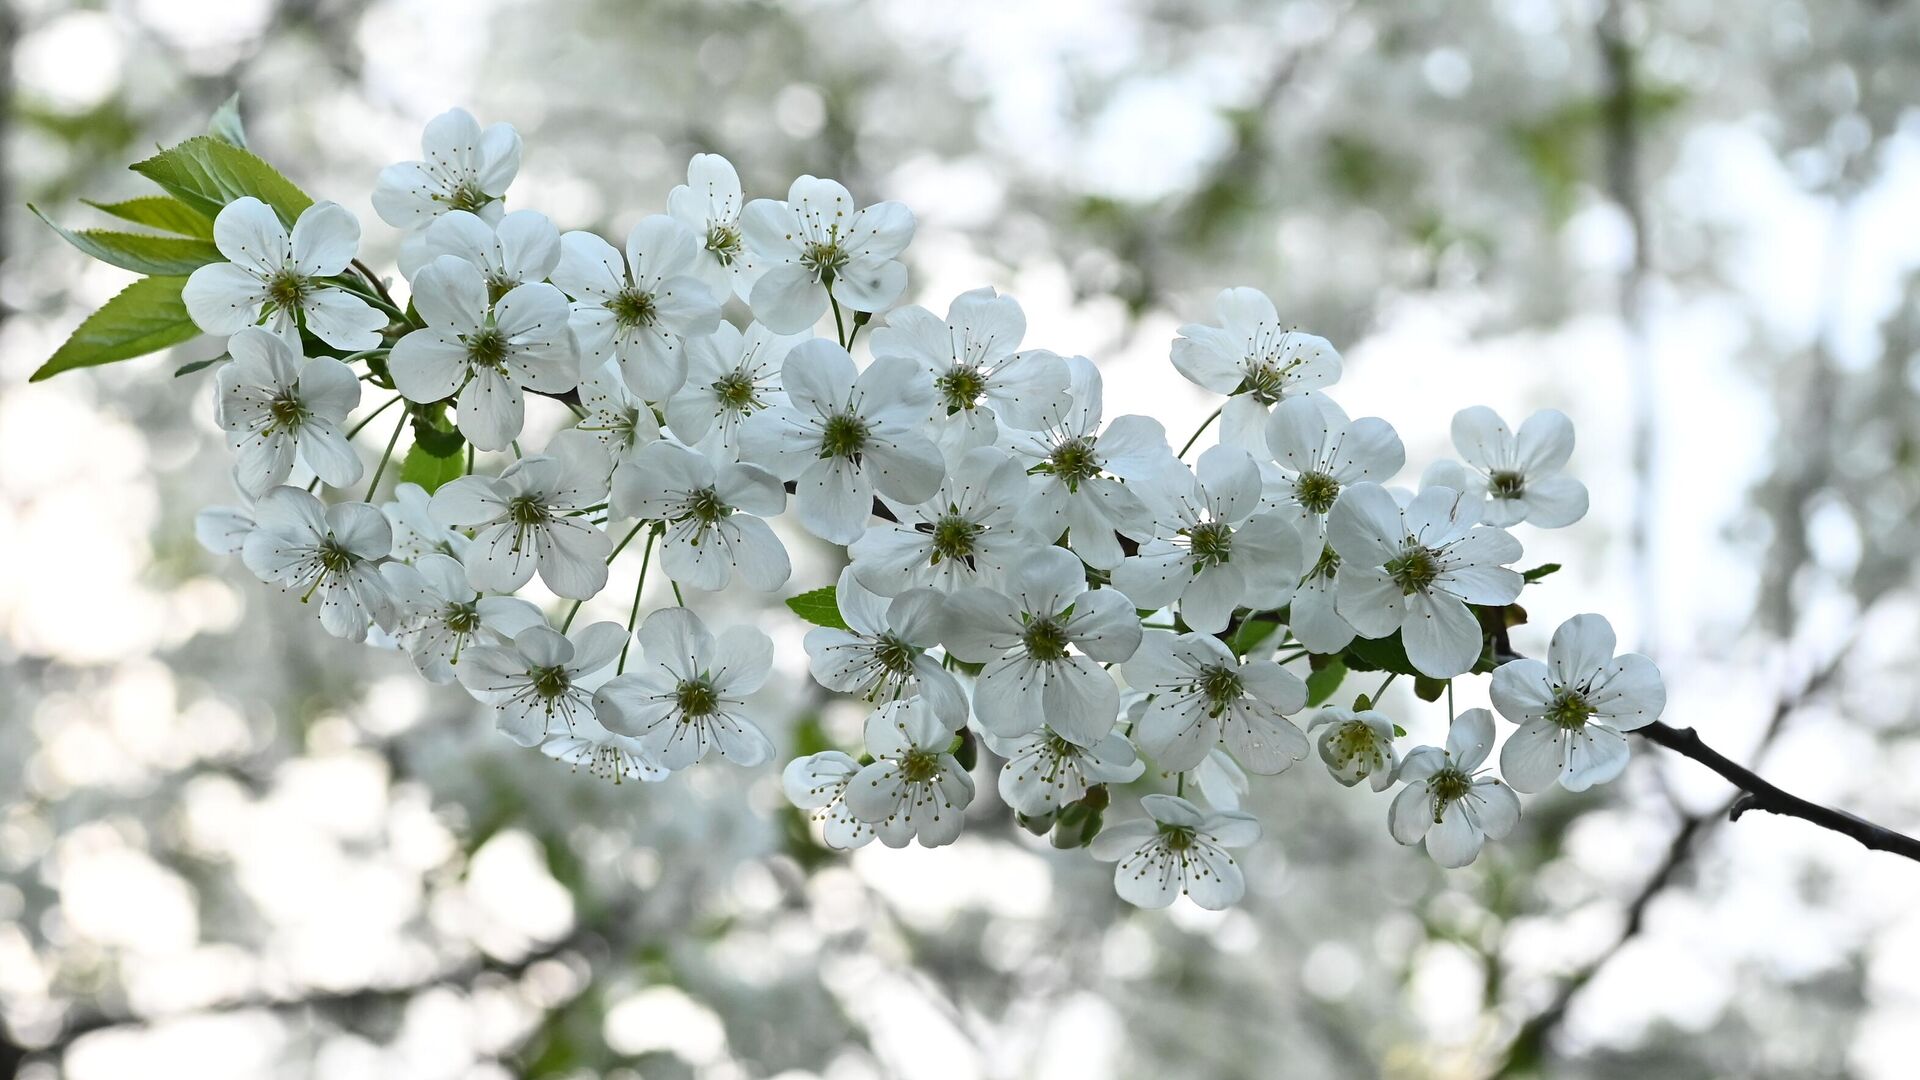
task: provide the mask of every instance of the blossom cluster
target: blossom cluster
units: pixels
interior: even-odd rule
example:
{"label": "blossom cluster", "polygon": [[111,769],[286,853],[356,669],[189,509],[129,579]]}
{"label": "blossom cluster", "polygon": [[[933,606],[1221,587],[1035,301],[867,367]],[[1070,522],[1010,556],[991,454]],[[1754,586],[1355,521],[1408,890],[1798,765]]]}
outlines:
{"label": "blossom cluster", "polygon": [[[1567,416],[1542,410],[1514,429],[1484,406],[1454,416],[1456,460],[1434,463],[1411,489],[1388,485],[1407,463],[1400,439],[1385,419],[1352,416],[1332,399],[1343,365],[1332,343],[1289,326],[1259,290],[1227,288],[1209,320],[1181,327],[1169,353],[1178,372],[1223,400],[1178,451],[1157,417],[1107,414],[1097,365],[1032,345],[1016,299],[981,287],[936,310],[904,303],[914,215],[893,201],[861,205],[837,182],[803,175],[779,198],[748,199],[728,160],[700,153],[658,213],[634,223],[621,245],[505,203],[522,155],[517,132],[454,109],[428,124],[420,158],[382,171],[371,201],[400,242],[404,304],[358,260],[359,222],[341,205],[315,202],[292,219],[258,197],[229,200],[212,224],[220,261],[193,271],[183,299],[200,329],[229,338],[214,415],[231,440],[241,504],[202,513],[200,538],[316,608],[328,633],[405,650],[427,680],[464,686],[514,742],[612,780],[661,781],[712,756],[751,768],[777,755],[751,701],[772,669],[773,643],[753,625],[710,629],[696,611],[702,594],[732,585],[778,593],[793,576],[782,528],[846,547],[846,568],[793,609],[818,624],[804,638],[812,678],[871,706],[860,743],[791,760],[783,786],[832,848],[947,844],[960,833],[985,773],[1025,827],[1114,863],[1118,895],[1141,906],[1234,904],[1245,888],[1235,855],[1261,831],[1240,803],[1250,775],[1278,775],[1315,753],[1337,783],[1398,790],[1385,814],[1392,837],[1453,868],[1515,825],[1521,792],[1585,788],[1620,774],[1629,730],[1655,720],[1665,701],[1659,673],[1643,656],[1619,655],[1605,619],[1581,614],[1560,627],[1543,662],[1504,652],[1506,620],[1525,584],[1514,527],[1563,528],[1585,515],[1586,489],[1565,471],[1575,439]],[[1346,671],[1412,676],[1432,702],[1460,676],[1491,672],[1491,701],[1513,727],[1490,774],[1496,724],[1485,708],[1455,714],[1443,746],[1409,747],[1374,690],[1331,704]],[[670,578],[677,604],[572,629],[573,613],[604,589],[622,557]],[[396,403],[398,423],[361,502],[318,497],[364,480],[357,431]],[[453,466],[430,483],[379,484],[405,425],[421,451]],[[530,395],[565,402],[574,421],[540,448],[521,448]],[[569,605],[563,618],[514,595],[535,577]],[[1139,814],[1108,824],[1116,793],[1138,793]],[[365,384],[389,398],[351,428]]]}

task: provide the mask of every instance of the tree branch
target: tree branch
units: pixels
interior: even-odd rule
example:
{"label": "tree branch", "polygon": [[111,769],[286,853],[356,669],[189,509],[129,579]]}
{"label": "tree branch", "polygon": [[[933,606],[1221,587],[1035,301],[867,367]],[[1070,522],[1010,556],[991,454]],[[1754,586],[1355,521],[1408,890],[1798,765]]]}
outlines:
{"label": "tree branch", "polygon": [[1812,802],[1787,792],[1708,746],[1691,726],[1678,728],[1656,721],[1636,732],[1650,741],[1704,765],[1743,791],[1727,810],[1728,820],[1735,820],[1752,809],[1800,819],[1847,836],[1870,849],[1891,852],[1920,862],[1920,841],[1847,812]]}

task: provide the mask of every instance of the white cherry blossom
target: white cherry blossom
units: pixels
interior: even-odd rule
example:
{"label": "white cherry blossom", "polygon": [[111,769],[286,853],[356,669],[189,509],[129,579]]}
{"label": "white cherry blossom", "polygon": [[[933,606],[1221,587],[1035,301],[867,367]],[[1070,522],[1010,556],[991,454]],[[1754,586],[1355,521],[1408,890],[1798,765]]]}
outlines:
{"label": "white cherry blossom", "polygon": [[633,460],[638,451],[659,439],[660,429],[657,416],[652,407],[632,393],[610,361],[592,365],[578,387],[581,403],[587,414],[579,423],[580,430],[591,432],[607,451],[617,467]]}
{"label": "white cherry blossom", "polygon": [[1558,528],[1573,524],[1585,516],[1589,505],[1586,486],[1562,472],[1574,448],[1574,427],[1566,415],[1556,410],[1540,410],[1523,422],[1516,436],[1496,413],[1486,406],[1474,406],[1455,413],[1451,427],[1453,444],[1467,464],[1468,486],[1463,489],[1486,498],[1483,520],[1487,524],[1504,527],[1524,522],[1543,528]]}
{"label": "white cherry blossom", "polygon": [[1036,817],[1049,814],[1082,799],[1093,785],[1127,783],[1139,777],[1146,767],[1124,735],[1113,731],[1089,747],[1078,745],[1045,727],[1022,737],[1004,738],[988,732],[984,739],[994,752],[1007,759],[998,776],[998,789],[1004,801],[1018,813]]}
{"label": "white cherry blossom", "polygon": [[480,268],[490,296],[496,299],[520,285],[546,281],[560,259],[560,233],[548,217],[533,210],[514,211],[491,221],[464,210],[454,210],[434,220],[424,230],[418,243],[402,246],[400,268],[410,281],[424,265],[441,256],[455,256]]}
{"label": "white cherry blossom", "polygon": [[611,540],[579,512],[605,501],[609,490],[605,456],[588,434],[575,431],[558,434],[543,455],[528,455],[507,468],[499,477],[466,476],[445,484],[434,493],[429,507],[434,520],[447,527],[478,530],[462,559],[474,587],[491,592],[512,592],[531,579],[537,569],[542,581],[557,595],[580,600],[593,596],[606,584]]}
{"label": "white cherry blossom", "polygon": [[866,845],[877,835],[873,825],[855,818],[847,805],[846,796],[850,783],[862,767],[854,758],[841,751],[829,750],[793,759],[784,769],[782,778],[784,791],[794,806],[810,812],[810,817],[821,825],[823,841],[830,847],[839,850],[855,849]]}
{"label": "white cherry blossom", "polygon": [[1095,838],[1089,850],[1096,859],[1117,862],[1114,879],[1119,897],[1141,908],[1164,909],[1184,894],[1202,908],[1219,911],[1241,900],[1246,886],[1240,866],[1225,849],[1249,845],[1259,838],[1260,826],[1252,816],[1234,811],[1205,813],[1184,798],[1160,793],[1142,797],[1141,806],[1150,817],[1122,822],[1107,828]]}
{"label": "white cherry blossom", "polygon": [[288,479],[297,458],[325,483],[339,488],[356,482],[362,474],[363,465],[346,438],[343,424],[360,399],[360,381],[346,365],[328,356],[307,360],[280,338],[264,330],[248,326],[228,341],[233,361],[220,367],[217,379],[216,422],[227,431],[238,458],[233,473],[238,488],[255,497]]}
{"label": "white cherry blossom", "polygon": [[732,162],[717,154],[703,153],[692,156],[687,167],[687,183],[674,187],[667,196],[668,214],[689,228],[701,242],[693,273],[720,299],[733,292],[745,300],[762,272],[755,255],[746,245],[739,220],[745,205],[741,183]]}
{"label": "white cherry blossom", "polygon": [[561,239],[561,256],[551,281],[573,299],[571,321],[584,362],[617,361],[624,378],[636,394],[649,402],[662,403],[683,386],[687,370],[684,339],[713,332],[720,322],[720,307],[711,290],[692,275],[699,252],[699,241],[686,226],[666,215],[652,215],[639,222],[629,234],[624,255],[597,235],[581,231],[567,232]]}
{"label": "white cherry blossom", "polygon": [[1412,750],[1398,768],[1398,778],[1406,783],[1389,808],[1390,833],[1399,844],[1412,845],[1424,839],[1429,856],[1442,867],[1455,868],[1473,863],[1488,838],[1499,839],[1510,831],[1520,817],[1519,799],[1505,783],[1478,771],[1491,749],[1494,735],[1492,714],[1487,709],[1470,709],[1459,714],[1450,726],[1445,749],[1425,745]]}
{"label": "white cherry blossom", "polygon": [[898,257],[913,237],[915,216],[900,202],[881,202],[857,210],[848,191],[840,183],[807,175],[793,181],[786,200],[760,199],[747,203],[739,223],[747,247],[763,271],[747,297],[756,318],[777,333],[807,332],[827,312],[830,300],[855,312],[875,313],[885,310],[905,288],[908,273]]}
{"label": "white cherry blossom", "polygon": [[1521,544],[1503,530],[1477,524],[1481,515],[1480,500],[1444,487],[1427,487],[1403,509],[1385,488],[1368,482],[1344,490],[1329,517],[1328,540],[1340,559],[1337,604],[1339,614],[1363,636],[1379,639],[1400,630],[1408,659],[1422,673],[1442,680],[1471,670],[1485,647],[1483,631],[1469,604],[1501,606],[1513,602],[1523,585],[1521,574],[1504,566],[1521,556]]}
{"label": "white cherry blossom", "polygon": [[790,403],[755,412],[740,431],[743,457],[768,469],[783,481],[796,481],[795,502],[801,523],[810,533],[834,543],[847,544],[860,538],[870,518],[875,490],[891,499],[917,504],[933,496],[944,474],[944,460],[921,430],[933,390],[920,371],[905,359],[878,360],[861,373],[849,355],[831,341],[816,338],[794,348],[785,360],[781,379]]}
{"label": "white cherry blossom", "polygon": [[836,601],[848,630],[818,626],[807,633],[804,644],[813,678],[823,686],[844,693],[857,694],[876,704],[914,696],[924,697],[935,715],[953,732],[965,726],[969,705],[955,677],[926,652],[940,643],[945,622],[941,595],[930,589],[909,589],[890,599],[862,588],[849,569],[842,572],[835,591]]}
{"label": "white cherry blossom", "polygon": [[1010,574],[1004,591],[972,587],[952,593],[947,605],[947,650],[961,660],[986,665],[975,685],[974,712],[988,732],[1011,739],[1047,726],[1080,746],[1094,746],[1113,729],[1119,714],[1119,689],[1101,663],[1125,662],[1139,646],[1142,630],[1130,599],[1110,588],[1089,589],[1079,560],[1063,549],[1048,547],[1038,549]]}
{"label": "white cherry blossom", "polygon": [[966,586],[998,587],[1011,567],[1032,550],[1047,544],[1018,520],[1032,483],[1019,462],[1000,449],[980,446],[954,462],[936,494],[926,502],[911,504],[885,500],[897,521],[875,521],[848,548],[854,574],[866,588],[887,597],[917,587],[932,587],[947,593]]}
{"label": "white cherry blossom", "polygon": [[732,460],[740,457],[739,431],[746,418],[760,410],[788,402],[781,380],[782,364],[790,349],[807,338],[774,334],[759,323],[750,324],[744,332],[723,321],[712,334],[687,341],[688,374],[684,386],[664,406],[668,428],[684,443]]}
{"label": "white cherry blossom", "polygon": [[1219,325],[1189,324],[1181,326],[1171,349],[1172,365],[1191,381],[1211,391],[1231,396],[1221,409],[1221,442],[1264,457],[1268,452],[1265,431],[1269,411],[1277,402],[1334,384],[1342,373],[1341,357],[1328,340],[1284,327],[1270,298],[1256,289],[1241,287],[1224,289],[1215,300]]}
{"label": "white cherry blossom", "polygon": [[1317,732],[1318,752],[1333,778],[1344,786],[1351,787],[1365,779],[1374,791],[1383,791],[1393,783],[1400,758],[1395,742],[1395,724],[1386,714],[1378,711],[1329,707],[1321,710],[1309,724],[1309,733]]}
{"label": "white cherry blossom", "polygon": [[564,296],[551,285],[535,283],[516,286],[493,303],[481,269],[462,259],[444,255],[427,264],[414,279],[414,304],[427,326],[409,333],[394,345],[388,364],[396,388],[409,401],[427,403],[456,397],[459,430],[475,448],[504,451],[521,432],[525,409],[523,387],[542,393],[560,393],[575,388],[580,374]]}
{"label": "white cherry blossom", "polygon": [[376,565],[389,554],[392,539],[390,525],[377,508],[360,501],[325,506],[311,494],[293,487],[276,487],[262,496],[252,507],[255,524],[242,545],[243,563],[264,582],[280,582],[289,591],[299,591],[302,604],[318,598],[321,625],[332,635],[356,641],[365,641],[370,620],[391,626],[394,615],[394,603]]}
{"label": "white cherry blossom", "polygon": [[1010,445],[1038,479],[1020,518],[1033,532],[1051,541],[1066,533],[1076,553],[1090,566],[1109,571],[1119,564],[1125,553],[1115,533],[1143,541],[1153,536],[1152,518],[1141,498],[1125,481],[1146,482],[1148,477],[1164,474],[1176,465],[1162,425],[1152,418],[1135,415],[1118,416],[1102,430],[1103,392],[1099,371],[1084,356],[1067,359],[1070,380],[1067,404],[1049,413],[1038,431],[1012,434]]}
{"label": "white cherry blossom", "polygon": [[1325,535],[1325,519],[1342,492],[1350,485],[1366,482],[1384,483],[1405,464],[1405,450],[1396,432],[1386,421],[1372,416],[1351,421],[1337,403],[1320,393],[1285,399],[1273,409],[1266,426],[1266,446],[1277,464],[1266,473],[1266,500],[1292,517],[1309,546]]}
{"label": "white cherry blossom", "polygon": [[610,505],[614,515],[667,523],[667,531],[661,548],[662,568],[676,581],[705,590],[723,589],[737,573],[751,588],[770,592],[786,582],[792,570],[786,549],[765,520],[784,511],[787,491],[773,475],[756,466],[728,461],[715,462],[695,450],[662,440],[643,447],[614,471]]}
{"label": "white cherry blossom", "polygon": [[1286,716],[1304,707],[1308,690],[1299,678],[1268,659],[1241,660],[1223,642],[1207,633],[1174,634],[1164,630],[1149,630],[1122,670],[1131,686],[1155,695],[1133,732],[1134,741],[1163,771],[1182,772],[1197,767],[1215,746],[1224,746],[1245,769],[1261,775],[1277,774],[1308,755],[1308,739]]}
{"label": "white cherry blossom", "polygon": [[331,346],[354,351],[377,348],[389,317],[352,292],[328,279],[344,273],[356,255],[361,229],[351,212],[334,202],[317,202],[301,212],[290,235],[274,210],[255,197],[245,196],[228,203],[214,219],[213,244],[229,262],[207,264],[193,271],[182,291],[182,299],[196,326],[211,334],[229,335],[258,324],[299,353],[301,326]]}
{"label": "white cherry blossom", "polygon": [[1520,726],[1501,747],[1500,772],[1516,791],[1530,793],[1545,790],[1557,781],[1569,791],[1581,791],[1616,778],[1629,760],[1629,746],[1623,734],[1656,721],[1666,705],[1666,692],[1660,673],[1651,660],[1640,654],[1615,655],[1616,637],[1606,618],[1596,614],[1581,614],[1562,624],[1551,638],[1546,662],[1520,658],[1498,668],[1491,679],[1490,696],[1501,715]]}
{"label": "white cherry blossom", "polygon": [[869,341],[875,357],[901,356],[918,363],[935,388],[936,441],[950,458],[970,449],[995,443],[1002,425],[1015,430],[1035,430],[1066,406],[1069,376],[1063,359],[1045,350],[1019,351],[1027,321],[1017,301],[988,287],[964,293],[952,301],[944,320],[923,307],[911,306],[889,312],[886,325],[874,331]]}
{"label": "white cherry blossom", "polygon": [[1155,535],[1112,570],[1112,583],[1140,607],[1158,609],[1178,601],[1182,619],[1195,630],[1211,635],[1226,629],[1237,607],[1272,611],[1288,604],[1304,569],[1301,537],[1292,523],[1279,512],[1261,512],[1261,475],[1251,455],[1236,446],[1220,445],[1200,455],[1196,476],[1181,467],[1169,469],[1158,482],[1145,485],[1152,495],[1144,500],[1153,514]]}
{"label": "white cherry blossom", "polygon": [[576,770],[585,769],[590,776],[619,785],[627,781],[657,782],[670,778],[671,772],[652,758],[638,740],[612,733],[605,728],[591,710],[573,714],[571,730],[551,735],[539,745],[540,751],[548,757],[571,766]]}
{"label": "white cherry blossom", "polygon": [[438,553],[461,559],[470,541],[464,533],[436,522],[431,515],[431,494],[418,484],[404,481],[395,488],[393,500],[381,505],[391,525],[393,534],[392,557],[399,560],[413,562],[426,555]]}
{"label": "white cherry blossom", "polygon": [[972,780],[950,751],[955,738],[924,700],[915,698],[886,703],[871,715],[865,724],[865,746],[874,759],[848,782],[843,799],[853,817],[872,825],[881,842],[890,847],[903,847],[916,837],[925,848],[950,844],[962,830],[965,810],[975,794]]}
{"label": "white cherry blossom", "polygon": [[455,681],[457,666],[465,649],[475,644],[504,644],[529,627],[546,625],[544,616],[532,604],[511,596],[480,596],[471,586],[459,560],[444,554],[430,554],[419,557],[412,565],[392,560],[379,568],[398,608],[392,635],[408,651],[422,675],[432,682],[444,684]]}
{"label": "white cherry blossom", "polygon": [[593,714],[593,686],[597,676],[613,663],[628,639],[625,628],[609,621],[592,624],[567,636],[541,623],[524,629],[502,645],[477,645],[466,650],[457,669],[459,682],[474,698],[496,709],[496,727],[521,747],[540,745],[549,735],[570,734],[583,729],[585,720]]}
{"label": "white cherry blossom", "polygon": [[473,212],[487,220],[498,220],[503,208],[500,201],[520,168],[521,139],[511,124],[495,123],[482,130],[475,118],[464,109],[454,108],[432,119],[423,131],[421,146],[424,160],[399,162],[385,167],[379,175],[371,198],[377,214],[392,227],[411,230],[422,228],[441,215],[456,210]]}
{"label": "white cherry blossom", "polygon": [[638,659],[599,689],[594,701],[601,724],[610,732],[638,740],[644,751],[665,768],[676,771],[693,765],[712,752],[740,766],[757,766],[773,756],[772,744],[744,713],[745,698],[764,684],[772,664],[772,643],[765,633],[748,626],[727,627],[716,639],[692,611],[679,607],[656,610],[643,621],[638,632]]}

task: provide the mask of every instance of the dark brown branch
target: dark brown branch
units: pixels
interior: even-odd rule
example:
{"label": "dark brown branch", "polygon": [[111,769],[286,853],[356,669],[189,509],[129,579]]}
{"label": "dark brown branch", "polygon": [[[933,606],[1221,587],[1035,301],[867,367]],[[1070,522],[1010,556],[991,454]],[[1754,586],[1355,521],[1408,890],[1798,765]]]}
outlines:
{"label": "dark brown branch", "polygon": [[1869,849],[1886,851],[1920,861],[1920,841],[1836,808],[1832,808],[1792,795],[1708,746],[1692,727],[1678,728],[1656,721],[1636,733],[1674,752],[1701,763],[1744,792],[1729,806],[1728,819],[1735,820],[1752,809],[1800,819],[1850,837]]}

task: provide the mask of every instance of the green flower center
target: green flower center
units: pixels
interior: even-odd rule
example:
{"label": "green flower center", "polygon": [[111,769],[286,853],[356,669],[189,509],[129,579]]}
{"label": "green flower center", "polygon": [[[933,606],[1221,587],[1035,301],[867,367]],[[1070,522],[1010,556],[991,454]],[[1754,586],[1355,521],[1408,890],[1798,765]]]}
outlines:
{"label": "green flower center", "polygon": [[1181,535],[1187,537],[1194,560],[1193,572],[1197,574],[1201,570],[1229,562],[1233,534],[1231,527],[1221,522],[1207,522],[1181,531]]}
{"label": "green flower center", "polygon": [[1336,731],[1329,743],[1340,765],[1357,760],[1367,762],[1370,770],[1372,766],[1381,762],[1378,734],[1364,722],[1356,719],[1345,722]]}
{"label": "green flower center", "polygon": [[909,750],[899,759],[897,769],[900,779],[912,785],[933,781],[941,772],[939,755],[931,751],[916,748]]}
{"label": "green flower center", "polygon": [[460,184],[445,200],[451,209],[475,212],[493,201],[493,197],[482,190],[475,181],[469,180]]}
{"label": "green flower center", "polygon": [[705,243],[706,249],[715,255],[722,266],[730,266],[743,250],[743,238],[738,229],[728,225],[716,223],[709,227]]}
{"label": "green flower center", "polygon": [[293,310],[298,308],[313,288],[308,278],[292,270],[279,270],[266,281],[266,291],[270,302],[277,308],[283,310]]}
{"label": "green flower center", "polygon": [[1241,384],[1234,393],[1249,394],[1264,405],[1272,405],[1282,398],[1287,374],[1293,365],[1282,367],[1267,360],[1262,360],[1248,369]]}
{"label": "green flower center", "polygon": [[850,259],[850,253],[836,240],[809,242],[802,251],[800,263],[824,282],[830,282],[835,274],[846,266]]}
{"label": "green flower center", "polygon": [[507,516],[510,521],[519,526],[529,526],[539,524],[547,520],[549,516],[547,509],[532,496],[519,496],[510,501],[507,508]]}
{"label": "green flower center", "polygon": [[651,326],[655,320],[657,313],[655,302],[652,294],[627,286],[606,303],[606,307],[613,316],[617,325],[624,329]]}
{"label": "green flower center", "polygon": [[552,666],[534,669],[529,673],[534,691],[542,697],[550,699],[559,697],[568,691],[571,685],[570,679],[564,668],[559,666]]}
{"label": "green flower center", "polygon": [[869,435],[868,425],[863,419],[851,413],[837,413],[827,418],[821,436],[821,458],[855,458],[865,446]]}
{"label": "green flower center", "polygon": [[325,572],[332,574],[344,573],[358,560],[357,556],[333,539],[329,538],[320,545],[317,554],[317,558]]}
{"label": "green flower center", "polygon": [[449,608],[444,619],[447,628],[457,634],[471,634],[479,628],[480,618],[474,605],[470,604],[456,604]]}
{"label": "green flower center", "polygon": [[693,520],[705,525],[712,525],[730,515],[734,510],[720,498],[714,488],[703,488],[689,493],[688,497],[683,505],[681,520]]}
{"label": "green flower center", "polygon": [[958,363],[935,379],[935,387],[945,405],[949,415],[974,408],[987,387],[987,377],[977,365]]}
{"label": "green flower center", "polygon": [[1416,545],[1386,563],[1383,569],[1402,590],[1405,596],[1428,589],[1435,581],[1440,573],[1439,559],[1431,549]]}
{"label": "green flower center", "polygon": [[1323,472],[1302,472],[1295,483],[1295,496],[1300,505],[1313,514],[1326,514],[1340,495],[1341,485],[1339,481]]}
{"label": "green flower center", "polygon": [[272,400],[267,407],[271,420],[269,430],[290,430],[299,426],[309,413],[303,402],[292,392],[288,391]]}
{"label": "green flower center", "polygon": [[1050,662],[1062,660],[1067,656],[1069,639],[1062,624],[1052,617],[1034,619],[1023,629],[1022,642],[1029,657],[1037,661]]}
{"label": "green flower center", "polygon": [[1462,770],[1449,765],[1431,777],[1428,782],[1434,805],[1434,822],[1438,823],[1446,807],[1467,795],[1473,786],[1472,778]]}
{"label": "green flower center", "polygon": [[1516,471],[1496,470],[1489,475],[1489,488],[1493,498],[1512,499],[1522,497],[1525,489],[1525,475]]}
{"label": "green flower center", "polygon": [[1194,845],[1195,838],[1193,828],[1160,822],[1157,827],[1165,845],[1171,851],[1185,851]]}
{"label": "green flower center", "polygon": [[1324,547],[1317,560],[1306,576],[1309,580],[1316,577],[1333,578],[1337,573],[1340,562],[1339,556],[1329,544]]}
{"label": "green flower center", "polygon": [[676,709],[686,718],[705,717],[716,713],[719,697],[709,678],[702,677],[680,681],[675,690]]}
{"label": "green flower center", "polygon": [[1564,730],[1579,731],[1596,710],[1580,692],[1567,688],[1560,688],[1556,693],[1546,712],[1546,718]]}
{"label": "green flower center", "polygon": [[913,661],[920,650],[894,635],[889,634],[880,636],[874,652],[875,663],[888,675],[901,677],[913,674]]}
{"label": "green flower center", "polygon": [[730,411],[743,412],[759,405],[753,380],[745,372],[734,370],[727,373],[711,384],[711,388],[724,408]]}
{"label": "green flower center", "polygon": [[1224,665],[1215,665],[1204,670],[1196,682],[1196,686],[1209,703],[1211,716],[1217,717],[1229,706],[1242,696],[1242,678],[1237,670]]}
{"label": "green flower center", "polygon": [[1083,435],[1065,440],[1055,446],[1046,462],[1041,468],[1062,480],[1070,490],[1076,490],[1080,483],[1097,475],[1100,470],[1100,464],[1096,453],[1094,440]]}
{"label": "green flower center", "polygon": [[498,369],[503,367],[508,350],[507,336],[496,328],[489,327],[478,331],[466,338],[469,363],[473,366]]}
{"label": "green flower center", "polygon": [[980,525],[956,513],[949,513],[932,525],[932,550],[931,562],[937,564],[943,560],[964,560],[970,565],[975,552],[977,538],[983,530]]}

